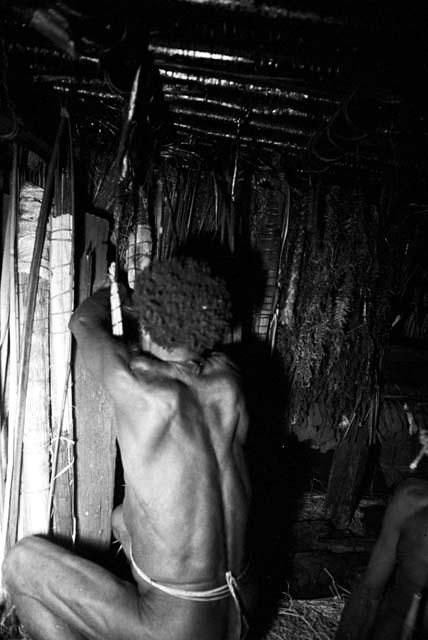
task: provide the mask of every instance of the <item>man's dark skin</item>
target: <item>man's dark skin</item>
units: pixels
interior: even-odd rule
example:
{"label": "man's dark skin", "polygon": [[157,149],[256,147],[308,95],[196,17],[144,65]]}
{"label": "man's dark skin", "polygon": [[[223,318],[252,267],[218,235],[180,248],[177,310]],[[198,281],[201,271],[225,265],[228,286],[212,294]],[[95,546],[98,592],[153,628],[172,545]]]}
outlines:
{"label": "man's dark skin", "polygon": [[[425,590],[428,583],[428,481],[412,478],[403,481],[396,490],[385,512],[380,535],[373,549],[368,566],[361,582],[353,592],[345,607],[335,640],[398,640],[402,638],[406,618],[412,603],[413,598]],[[422,597],[414,635],[404,637],[423,638],[428,637],[428,612],[426,604],[426,597]]]}
{"label": "man's dark skin", "polygon": [[[247,413],[237,371],[224,355],[218,354],[204,359],[184,345],[170,351],[152,342],[148,333],[142,332],[143,355],[132,356],[122,339],[112,337],[109,321],[109,291],[108,287],[84,301],[73,315],[70,326],[89,369],[107,391],[113,403],[126,484],[124,503],[113,512],[112,527],[129,559],[130,547],[136,565],[155,581],[180,590],[202,591],[224,586],[227,570],[237,579],[249,563],[246,536],[250,499],[250,488],[243,451],[247,430]],[[41,538],[29,537],[19,542],[11,551],[4,565],[5,582],[24,628],[33,640],[233,640],[239,637],[240,621],[235,601],[230,594],[216,601],[198,602],[166,594],[141,579],[133,568],[136,585],[123,581],[102,568]],[[248,614],[253,607],[255,591],[250,569],[238,583],[241,601]]]}

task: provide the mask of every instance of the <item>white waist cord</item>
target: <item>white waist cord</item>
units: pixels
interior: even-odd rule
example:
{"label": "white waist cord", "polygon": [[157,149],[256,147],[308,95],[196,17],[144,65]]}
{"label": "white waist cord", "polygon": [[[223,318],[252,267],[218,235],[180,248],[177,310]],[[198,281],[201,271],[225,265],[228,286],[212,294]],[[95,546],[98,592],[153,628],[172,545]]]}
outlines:
{"label": "white waist cord", "polygon": [[200,591],[193,591],[169,587],[152,579],[139,568],[134,559],[132,552],[132,548],[129,548],[129,554],[132,566],[136,573],[141,579],[155,588],[163,592],[172,596],[187,600],[200,601],[213,601],[225,598],[231,594],[236,604],[239,604],[237,593],[237,589],[238,583],[247,571],[250,565],[248,565],[236,580],[230,571],[226,572],[226,584],[220,587],[208,590]]}

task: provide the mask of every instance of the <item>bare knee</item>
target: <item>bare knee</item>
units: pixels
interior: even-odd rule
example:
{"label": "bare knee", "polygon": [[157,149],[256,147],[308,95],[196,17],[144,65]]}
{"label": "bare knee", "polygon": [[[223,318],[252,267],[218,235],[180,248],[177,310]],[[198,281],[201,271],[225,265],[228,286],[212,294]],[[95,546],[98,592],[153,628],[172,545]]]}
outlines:
{"label": "bare knee", "polygon": [[122,529],[123,525],[123,507],[124,506],[120,505],[114,509],[112,513],[111,520],[111,525],[114,536],[118,539],[120,538],[120,533]]}
{"label": "bare knee", "polygon": [[119,506],[115,508],[112,514],[111,523],[112,530],[114,537],[118,540],[122,541],[127,535],[127,530],[124,522],[123,513],[123,505],[119,505]]}
{"label": "bare knee", "polygon": [[35,536],[30,536],[22,539],[9,550],[3,563],[3,579],[5,588],[12,596],[16,593],[24,593],[31,590],[31,576],[38,573],[43,562],[42,558],[45,552],[46,546],[51,543]]}

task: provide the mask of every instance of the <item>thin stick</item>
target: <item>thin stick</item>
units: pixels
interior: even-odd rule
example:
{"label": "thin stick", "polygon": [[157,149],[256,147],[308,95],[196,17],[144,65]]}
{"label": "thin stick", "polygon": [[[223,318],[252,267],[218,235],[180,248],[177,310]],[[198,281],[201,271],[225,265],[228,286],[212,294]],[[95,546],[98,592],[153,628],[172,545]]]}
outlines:
{"label": "thin stick", "polygon": [[140,73],[141,75],[141,64],[137,70],[134,79],[127,111],[122,128],[116,160],[117,167],[119,172],[119,181],[125,181],[128,169],[128,159],[126,150],[129,139],[131,124],[134,117],[138,92]]}
{"label": "thin stick", "polygon": [[17,538],[18,515],[19,511],[19,491],[22,468],[22,449],[25,415],[26,394],[28,383],[29,361],[31,353],[31,341],[41,260],[53,192],[56,165],[58,160],[61,136],[69,114],[62,108],[60,121],[48,169],[46,182],[37,227],[34,247],[30,270],[30,275],[25,317],[22,339],[22,346],[19,369],[17,403],[17,417],[14,452],[14,461],[10,502],[10,510],[8,528],[8,544],[9,548],[16,542]]}
{"label": "thin stick", "polygon": [[291,193],[289,184],[285,181],[285,204],[282,221],[281,232],[281,239],[276,274],[276,282],[274,308],[269,322],[268,331],[269,348],[271,353],[273,353],[275,347],[279,316],[280,311],[279,306],[279,297],[280,291],[284,251],[288,237],[290,210],[290,200]]}
{"label": "thin stick", "polygon": [[156,241],[156,256],[159,260],[162,254],[164,227],[163,197],[163,180],[161,176],[158,176],[156,183],[155,208]]}

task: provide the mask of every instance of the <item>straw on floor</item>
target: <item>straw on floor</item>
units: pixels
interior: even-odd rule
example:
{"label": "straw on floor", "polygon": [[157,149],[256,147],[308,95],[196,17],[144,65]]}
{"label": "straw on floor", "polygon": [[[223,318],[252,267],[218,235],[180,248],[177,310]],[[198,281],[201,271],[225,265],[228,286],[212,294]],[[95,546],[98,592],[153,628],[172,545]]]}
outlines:
{"label": "straw on floor", "polygon": [[333,640],[340,618],[344,604],[344,600],[340,595],[327,598],[308,600],[297,600],[286,594],[281,603],[272,625],[264,640]]}

